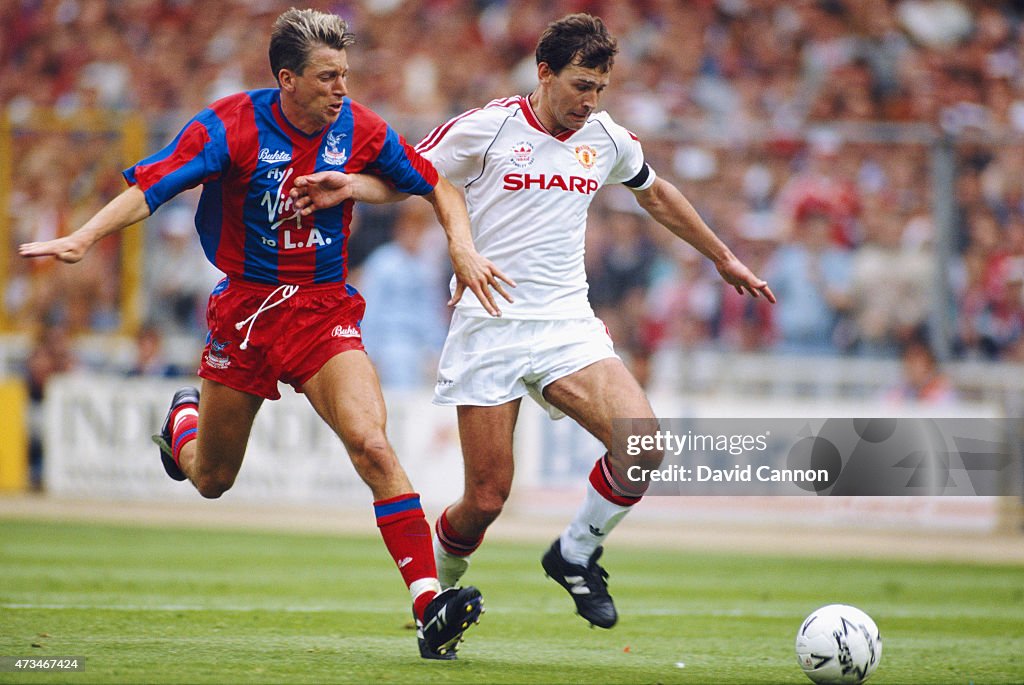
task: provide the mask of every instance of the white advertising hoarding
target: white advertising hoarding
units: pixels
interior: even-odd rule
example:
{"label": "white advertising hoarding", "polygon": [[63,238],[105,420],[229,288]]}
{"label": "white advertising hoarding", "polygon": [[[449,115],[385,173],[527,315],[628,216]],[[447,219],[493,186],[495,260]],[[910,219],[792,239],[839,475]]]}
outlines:
{"label": "white advertising hoarding", "polygon": [[[165,475],[150,435],[158,430],[178,381],[75,375],[56,379],[47,389],[45,412],[45,478],[47,491],[57,497],[173,501],[200,497],[189,484],[174,482]],[[284,387],[282,400],[264,403],[258,415],[239,478],[223,499],[236,503],[366,507],[373,497],[356,474],[341,443],[302,396]],[[1000,513],[999,497],[650,497],[635,511],[635,518],[677,519],[681,522],[774,523],[982,531],[997,527]],[[524,400],[516,435],[516,473],[511,506],[562,519],[575,507],[590,469],[604,448],[571,420],[551,421],[531,400]],[[462,495],[463,477],[455,409],[433,406],[426,391],[387,395],[389,438],[427,509],[436,512]],[[822,405],[815,402],[772,402],[769,411],[763,401],[740,398],[706,398],[660,395],[651,398],[658,416],[755,417],[821,416],[823,411],[834,417],[872,416],[880,407],[873,404]],[[958,416],[998,416],[991,407],[962,407],[955,412]],[[898,416],[926,416],[926,408],[903,408]]]}

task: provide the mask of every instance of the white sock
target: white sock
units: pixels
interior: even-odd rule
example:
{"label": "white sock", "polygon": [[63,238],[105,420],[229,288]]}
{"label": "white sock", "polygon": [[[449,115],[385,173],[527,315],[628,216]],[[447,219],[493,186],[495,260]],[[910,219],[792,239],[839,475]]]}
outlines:
{"label": "white sock", "polygon": [[470,560],[468,556],[460,556],[452,554],[445,549],[436,536],[433,541],[433,546],[438,578],[443,589],[455,587],[468,568]]}
{"label": "white sock", "polygon": [[630,506],[617,505],[604,498],[588,481],[585,498],[578,509],[573,520],[561,535],[560,540],[562,556],[569,562],[586,566],[592,554],[614,528],[630,510]]}
{"label": "white sock", "polygon": [[176,413],[172,428],[172,432],[177,429],[181,422],[187,417],[193,417],[198,419],[198,412],[196,408],[190,407],[182,408]]}
{"label": "white sock", "polygon": [[437,579],[433,578],[424,578],[412,582],[409,586],[410,593],[414,602],[422,594],[426,592],[432,592],[439,595],[442,589]]}

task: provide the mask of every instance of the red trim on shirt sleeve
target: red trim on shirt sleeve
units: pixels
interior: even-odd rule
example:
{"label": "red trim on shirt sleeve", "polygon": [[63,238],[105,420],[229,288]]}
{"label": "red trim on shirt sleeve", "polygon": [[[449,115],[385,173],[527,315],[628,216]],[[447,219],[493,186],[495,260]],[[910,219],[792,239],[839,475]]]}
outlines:
{"label": "red trim on shirt sleeve", "polygon": [[182,133],[174,150],[169,156],[155,163],[135,166],[134,176],[139,189],[146,191],[167,176],[173,173],[203,152],[205,147],[211,139],[205,125],[198,121],[193,121]]}
{"label": "red trim on shirt sleeve", "polygon": [[419,153],[424,153],[437,146],[444,137],[457,122],[475,112],[479,111],[479,107],[468,111],[451,119],[446,123],[436,128],[425,137],[415,148]]}
{"label": "red trim on shirt sleeve", "polygon": [[439,179],[439,174],[433,164],[419,153],[417,150],[407,143],[404,137],[399,136],[400,141],[403,145],[407,156],[411,165],[423,178],[431,187],[436,187]]}

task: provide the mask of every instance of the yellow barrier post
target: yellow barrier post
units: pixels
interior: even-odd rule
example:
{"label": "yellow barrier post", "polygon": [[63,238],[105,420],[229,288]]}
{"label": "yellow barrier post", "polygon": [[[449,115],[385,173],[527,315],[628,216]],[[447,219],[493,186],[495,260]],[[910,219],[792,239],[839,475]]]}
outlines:
{"label": "yellow barrier post", "polygon": [[[121,334],[135,336],[141,324],[143,278],[142,278],[145,237],[145,220],[131,229],[123,233],[121,259],[121,289],[122,301]],[[121,128],[122,138],[123,166],[128,167],[144,157],[146,128],[142,119],[138,115],[128,117]]]}
{"label": "yellow barrier post", "polygon": [[29,481],[28,466],[27,394],[23,383],[18,380],[1,380],[0,385],[0,459],[0,493],[23,492],[27,490]]}

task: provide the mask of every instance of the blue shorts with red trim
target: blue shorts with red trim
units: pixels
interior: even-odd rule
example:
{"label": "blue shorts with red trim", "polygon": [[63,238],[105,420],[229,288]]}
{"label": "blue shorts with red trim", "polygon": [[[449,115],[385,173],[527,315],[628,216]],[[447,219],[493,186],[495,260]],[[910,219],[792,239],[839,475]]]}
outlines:
{"label": "blue shorts with red trim", "polygon": [[[274,400],[279,399],[278,382],[289,383],[297,391],[335,355],[350,350],[363,350],[360,325],[365,309],[365,301],[355,288],[342,284],[324,284],[276,287],[224,278],[210,295],[207,311],[208,335],[198,373],[202,377],[243,392]],[[284,288],[296,288],[291,294]]]}

